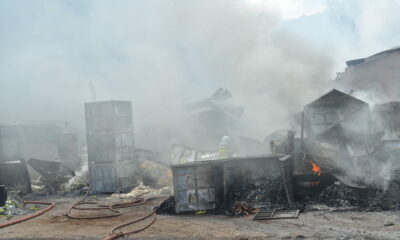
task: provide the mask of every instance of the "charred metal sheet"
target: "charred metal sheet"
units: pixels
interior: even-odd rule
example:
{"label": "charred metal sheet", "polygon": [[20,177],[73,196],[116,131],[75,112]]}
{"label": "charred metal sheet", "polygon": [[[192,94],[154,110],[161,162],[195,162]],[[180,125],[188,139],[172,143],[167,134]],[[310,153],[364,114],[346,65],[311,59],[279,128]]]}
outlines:
{"label": "charred metal sheet", "polygon": [[300,211],[301,210],[280,210],[274,209],[271,211],[259,211],[255,216],[253,219],[254,220],[267,220],[286,219],[294,219],[298,218]]}
{"label": "charred metal sheet", "polygon": [[60,162],[43,160],[35,159],[28,159],[28,164],[36,171],[45,178],[49,180],[59,177],[74,176],[75,176],[75,172]]}
{"label": "charred metal sheet", "polygon": [[7,198],[7,193],[6,189],[4,185],[0,185],[0,207],[4,206],[6,202]]}
{"label": "charred metal sheet", "polygon": [[0,165],[0,184],[8,186],[16,187],[20,187],[22,186],[27,192],[31,192],[31,183],[29,173],[26,165],[25,160],[16,160],[18,161],[5,162],[1,162]]}

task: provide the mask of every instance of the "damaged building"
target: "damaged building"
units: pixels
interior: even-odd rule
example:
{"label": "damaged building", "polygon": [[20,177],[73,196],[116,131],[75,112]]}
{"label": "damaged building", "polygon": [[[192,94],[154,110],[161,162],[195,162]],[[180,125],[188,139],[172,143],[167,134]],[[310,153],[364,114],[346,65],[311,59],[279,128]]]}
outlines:
{"label": "damaged building", "polygon": [[400,47],[396,47],[375,54],[371,56],[347,61],[345,71],[337,74],[337,77],[334,81],[334,87],[339,89],[347,93],[353,93],[360,94],[367,98],[374,100],[386,102],[389,101],[398,101],[400,97],[400,84],[398,80],[400,77]]}
{"label": "damaged building", "polygon": [[231,92],[226,89],[220,88],[210,96],[192,103],[187,106],[188,118],[188,126],[186,130],[189,134],[185,139],[186,144],[197,149],[201,148],[209,150],[215,150],[221,140],[222,136],[229,135],[240,125],[240,118],[243,114],[244,109],[242,107],[234,105],[231,101],[233,97]]}
{"label": "damaged building", "polygon": [[[383,139],[384,130],[395,134],[397,127],[397,115],[396,104],[386,104],[376,107],[372,113],[368,103],[338,90],[334,89],[304,106],[302,113],[298,114],[300,128],[300,133],[290,130],[268,135],[263,142],[240,136],[239,146],[249,151],[226,157],[211,157],[215,152],[177,144],[172,148],[173,158],[170,163],[162,162],[158,153],[150,150],[135,148],[132,106],[130,101],[108,101],[90,102],[85,104],[89,178],[89,188],[84,183],[75,194],[85,196],[66,208],[65,219],[62,224],[75,224],[83,220],[110,219],[117,218],[122,215],[127,216],[136,211],[141,211],[140,216],[113,227],[107,239],[115,239],[145,230],[156,224],[156,214],[172,215],[179,214],[192,214],[191,221],[195,221],[198,215],[203,215],[213,221],[217,221],[214,214],[232,216],[247,216],[238,221],[271,221],[279,219],[296,221],[303,214],[313,211],[322,204],[336,211],[363,211],[400,209],[400,166],[397,159],[400,153],[399,140],[387,138]],[[37,160],[31,157],[27,162],[43,176],[49,179],[53,179],[58,166],[44,160]],[[157,189],[143,185],[153,182],[167,176],[173,179],[171,186],[158,185]],[[139,223],[146,225],[138,230],[119,232],[115,231]],[[41,202],[49,206],[38,213],[39,215],[55,206],[53,202]],[[223,132],[215,131],[219,134],[207,136],[214,138],[216,146]],[[270,154],[259,153],[259,149],[270,148]],[[65,142],[74,142],[73,137],[65,135]],[[20,206],[19,211],[29,212],[28,208]],[[11,213],[10,202],[6,207],[7,213]],[[183,217],[176,217],[174,221],[182,221]],[[8,221],[4,226],[16,224]],[[159,171],[158,165],[162,165],[163,170]],[[61,140],[54,140],[56,146]],[[151,204],[158,200],[156,207]],[[165,222],[170,218],[165,216]],[[223,221],[230,221],[228,217]]]}
{"label": "damaged building", "polygon": [[372,129],[372,121],[369,106],[367,103],[335,89],[332,90],[304,107],[304,129],[307,137],[315,137],[333,127],[339,124],[348,129],[354,131],[361,133],[369,133]]}
{"label": "damaged building", "polygon": [[[26,186],[26,190],[31,191],[31,183],[30,179],[36,179],[40,176],[44,177],[41,173],[48,171],[53,171],[53,173],[70,173],[80,168],[80,162],[79,149],[77,135],[68,131],[68,124],[61,122],[28,122],[20,123],[6,123],[0,124],[0,160],[1,164],[0,173],[1,182],[6,185],[21,185]],[[39,163],[32,167],[31,162]],[[45,170],[48,165],[49,169]]]}
{"label": "damaged building", "polygon": [[233,94],[227,89],[219,88],[209,97],[193,102],[186,107],[187,119],[187,123],[182,126],[183,130],[183,134],[179,142],[172,145],[172,152],[171,163],[176,164],[182,162],[191,162],[199,160],[215,159],[219,157],[219,147],[223,141],[228,139],[231,150],[231,154],[242,157],[250,155],[256,155],[268,153],[268,144],[262,141],[246,136],[240,135],[240,130],[243,125],[241,118],[244,113],[244,108],[240,106],[235,105],[233,101]]}

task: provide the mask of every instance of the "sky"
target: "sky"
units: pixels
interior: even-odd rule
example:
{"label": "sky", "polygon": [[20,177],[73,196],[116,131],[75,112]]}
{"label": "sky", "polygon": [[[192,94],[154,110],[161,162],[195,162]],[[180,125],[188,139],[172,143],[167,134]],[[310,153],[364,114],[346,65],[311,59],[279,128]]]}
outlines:
{"label": "sky", "polygon": [[236,104],[244,107],[243,126],[239,134],[261,139],[275,129],[284,128],[282,124],[290,113],[301,111],[303,105],[329,90],[329,81],[335,77],[335,73],[344,70],[346,60],[363,57],[399,45],[400,33],[400,1],[392,0],[187,0],[106,1],[102,0],[76,1],[72,0],[1,0],[0,5],[0,121],[56,120],[70,122],[73,129],[84,133],[84,116],[83,103],[94,100],[89,86],[94,85],[97,100],[123,99],[133,101],[136,141],[145,148],[154,145],[154,139],[166,139],[170,141],[184,119],[184,105],[210,95],[220,86],[231,90]]}

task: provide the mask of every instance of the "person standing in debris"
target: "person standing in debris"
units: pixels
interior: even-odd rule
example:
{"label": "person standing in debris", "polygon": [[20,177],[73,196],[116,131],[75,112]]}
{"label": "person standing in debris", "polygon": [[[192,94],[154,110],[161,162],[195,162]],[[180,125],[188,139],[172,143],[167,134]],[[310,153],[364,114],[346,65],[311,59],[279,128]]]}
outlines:
{"label": "person standing in debris", "polygon": [[220,142],[219,147],[218,154],[219,158],[228,158],[233,156],[233,152],[231,140],[229,136],[223,136]]}

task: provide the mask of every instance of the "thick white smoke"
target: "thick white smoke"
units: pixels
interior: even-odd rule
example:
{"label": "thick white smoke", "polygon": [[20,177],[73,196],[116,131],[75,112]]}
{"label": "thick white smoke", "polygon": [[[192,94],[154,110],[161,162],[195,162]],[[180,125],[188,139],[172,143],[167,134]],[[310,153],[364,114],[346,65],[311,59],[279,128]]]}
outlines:
{"label": "thick white smoke", "polygon": [[231,90],[238,104],[245,108],[243,134],[260,138],[281,125],[288,113],[300,110],[302,105],[320,93],[331,72],[331,62],[329,58],[294,36],[279,28],[281,19],[274,9],[260,11],[242,1],[120,1],[116,2],[100,1],[79,2],[69,1],[32,1],[26,2],[2,1],[2,15],[1,65],[1,94],[0,101],[2,121],[27,120],[61,120],[70,121],[80,129],[84,129],[83,102],[91,100],[90,81],[96,87],[97,100],[124,99],[133,100],[137,143],[145,147],[154,148],[175,141],[174,136],[183,117],[181,109],[189,102],[208,95],[221,86]]}
{"label": "thick white smoke", "polygon": [[95,85],[98,100],[125,99],[133,101],[136,132],[136,141],[140,147],[155,148],[167,148],[169,143],[173,142],[184,115],[181,109],[189,102],[209,95],[220,86],[230,89],[237,104],[244,107],[243,126],[239,134],[261,139],[275,129],[280,128],[288,114],[302,110],[303,105],[311,101],[327,90],[326,84],[332,76],[334,63],[331,59],[335,52],[319,50],[286,28],[280,12],[267,4],[261,9],[242,0],[184,1],[49,1],[2,1],[1,13],[0,78],[1,90],[0,99],[1,121],[38,119],[43,120],[65,120],[71,122],[84,131],[83,102],[91,100],[90,81]]}

